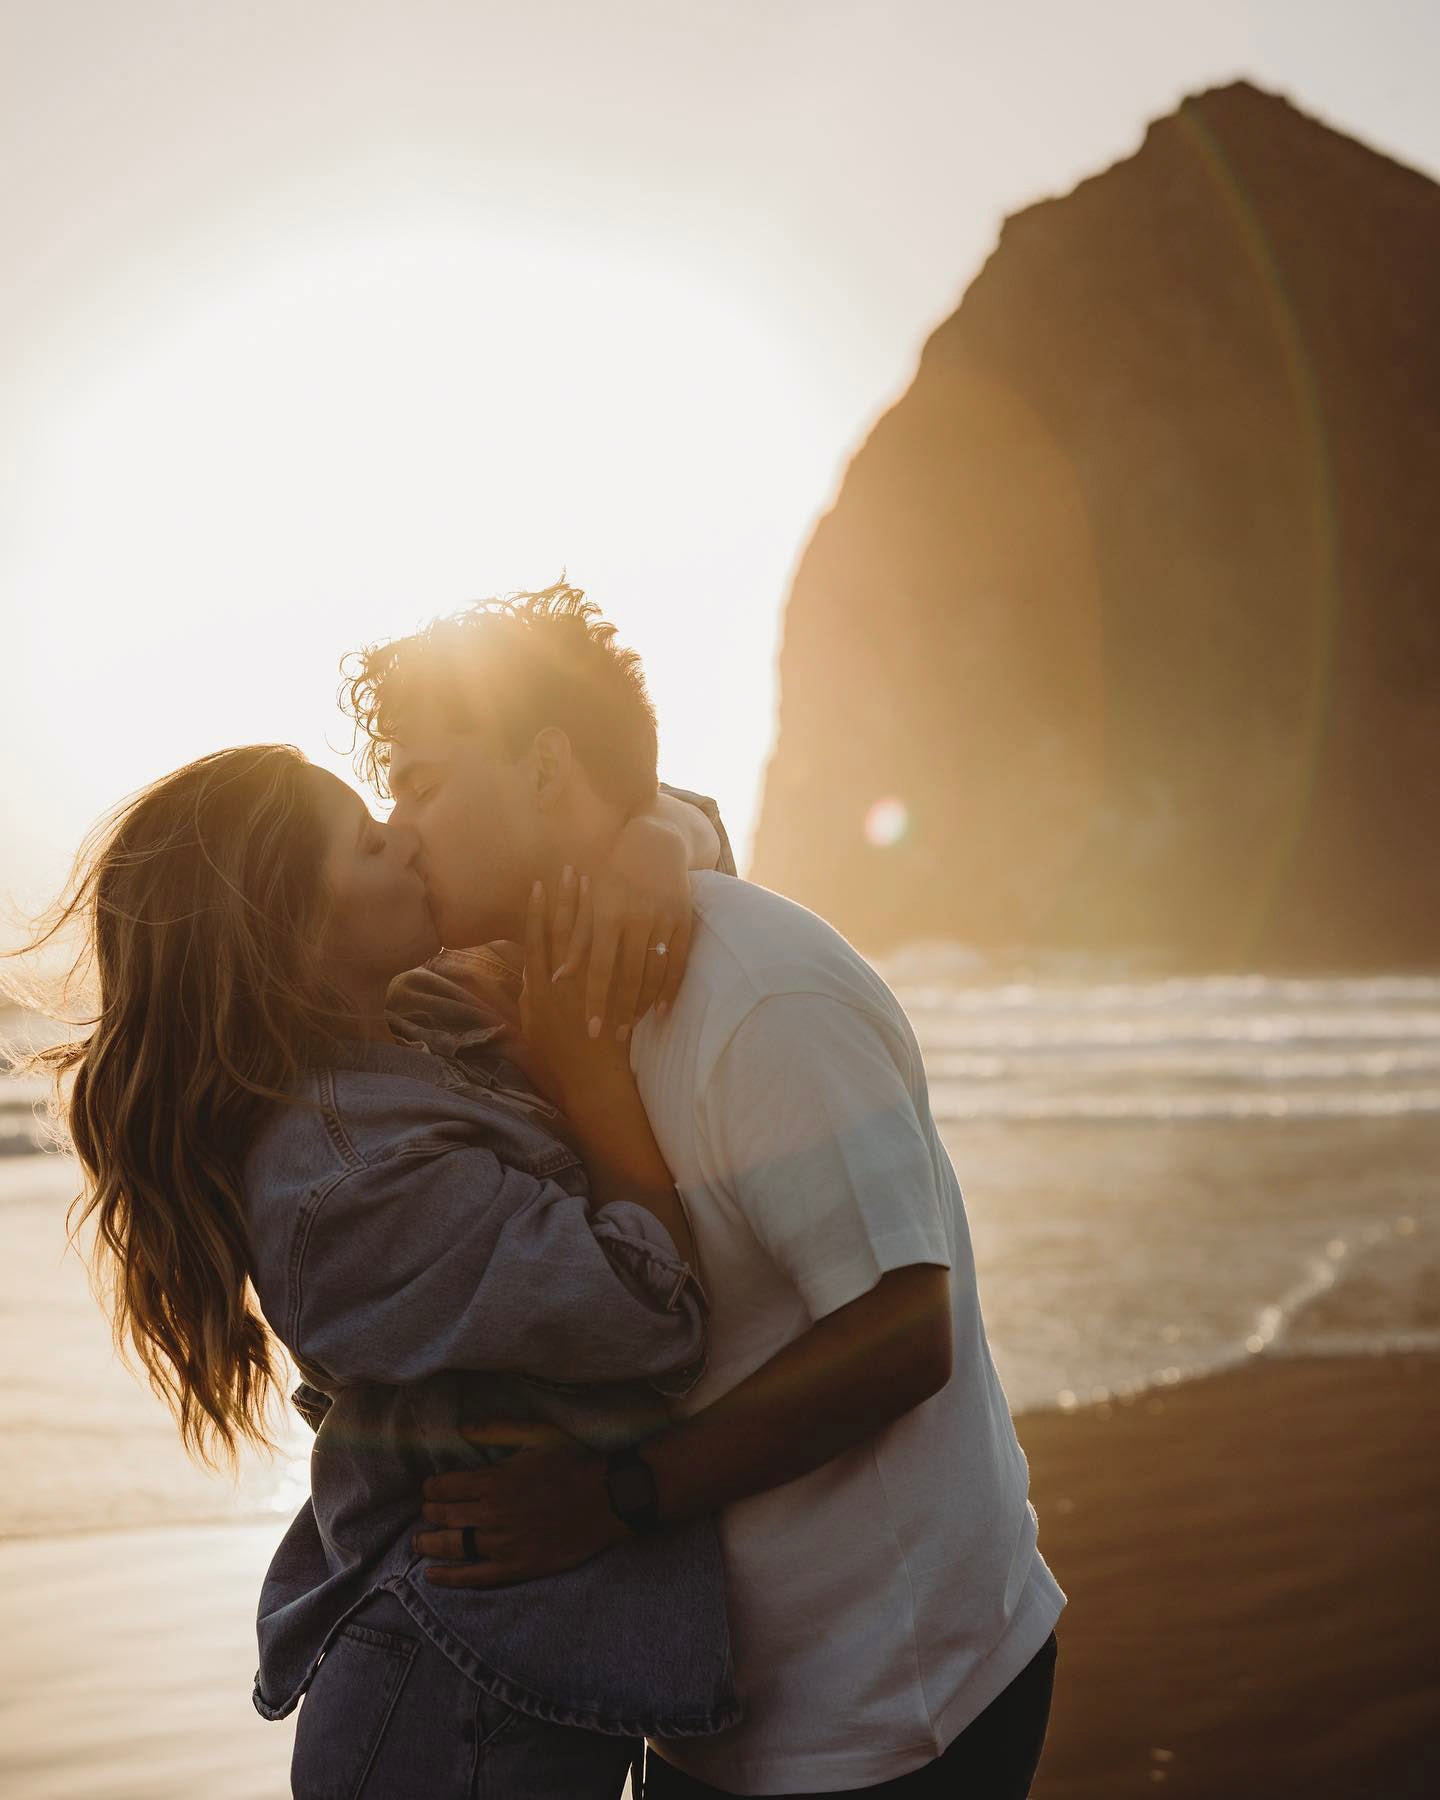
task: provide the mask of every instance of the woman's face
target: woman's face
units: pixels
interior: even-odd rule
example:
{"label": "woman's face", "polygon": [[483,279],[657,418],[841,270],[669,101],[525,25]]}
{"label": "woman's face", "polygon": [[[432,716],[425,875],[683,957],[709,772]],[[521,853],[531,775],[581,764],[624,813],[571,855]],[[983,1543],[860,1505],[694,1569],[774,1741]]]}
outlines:
{"label": "woman's face", "polygon": [[332,905],[324,943],[325,957],[342,976],[388,978],[428,961],[440,948],[424,883],[414,866],[419,840],[412,830],[376,822],[359,796],[336,776],[312,766],[307,772],[325,839],[323,870]]}

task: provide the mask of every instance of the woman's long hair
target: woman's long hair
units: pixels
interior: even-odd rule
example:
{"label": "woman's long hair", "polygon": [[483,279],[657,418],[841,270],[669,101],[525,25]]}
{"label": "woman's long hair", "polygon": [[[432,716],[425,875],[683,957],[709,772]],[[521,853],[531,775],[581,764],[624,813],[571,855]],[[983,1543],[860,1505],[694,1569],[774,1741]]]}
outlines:
{"label": "woman's long hair", "polygon": [[35,1055],[29,1063],[55,1073],[57,1103],[85,1178],[68,1218],[71,1239],[94,1217],[91,1277],[111,1320],[117,1350],[134,1349],[155,1392],[172,1408],[188,1454],[209,1465],[234,1462],[240,1440],[268,1447],[268,1408],[281,1380],[272,1341],[252,1297],[241,1178],[245,1155],[269,1109],[294,1097],[309,1045],[335,1034],[344,1005],[318,974],[316,954],[328,909],[321,828],[305,779],[306,759],[290,745],[263,745],[222,751],[191,763],[128,800],[82,847],[68,886],[29,949],[80,928],[84,938],[66,987],[82,984],[95,996],[86,1034]]}

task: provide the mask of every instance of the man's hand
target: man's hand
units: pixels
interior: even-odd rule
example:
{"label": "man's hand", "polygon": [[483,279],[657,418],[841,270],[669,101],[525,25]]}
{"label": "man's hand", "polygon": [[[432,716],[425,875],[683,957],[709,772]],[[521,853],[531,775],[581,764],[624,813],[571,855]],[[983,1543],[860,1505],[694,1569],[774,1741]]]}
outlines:
{"label": "man's hand", "polygon": [[[795,1479],[870,1438],[943,1387],[951,1374],[952,1346],[948,1269],[914,1264],[885,1274],[868,1293],[825,1317],[710,1406],[646,1440],[643,1453],[658,1486],[660,1519],[667,1524],[704,1514]],[[426,1524],[447,1529],[421,1532],[413,1541],[418,1553],[455,1558],[462,1554],[460,1527],[474,1526],[478,1548],[495,1561],[427,1571],[428,1578],[448,1587],[500,1586],[572,1567],[629,1536],[628,1528],[610,1510],[602,1460],[548,1426],[501,1423],[460,1428],[467,1440],[494,1446],[524,1444],[528,1451],[490,1469],[433,1476],[424,1484]]]}
{"label": "man's hand", "polygon": [[[460,1588],[492,1588],[552,1575],[576,1566],[631,1535],[611,1509],[604,1481],[604,1459],[548,1425],[505,1422],[462,1428],[468,1441],[499,1447],[517,1446],[518,1453],[488,1468],[434,1475],[425,1482],[422,1516],[428,1526],[411,1540],[416,1553],[450,1560],[425,1572],[433,1585]],[[476,1546],[486,1561],[462,1561],[461,1527],[473,1527]]]}

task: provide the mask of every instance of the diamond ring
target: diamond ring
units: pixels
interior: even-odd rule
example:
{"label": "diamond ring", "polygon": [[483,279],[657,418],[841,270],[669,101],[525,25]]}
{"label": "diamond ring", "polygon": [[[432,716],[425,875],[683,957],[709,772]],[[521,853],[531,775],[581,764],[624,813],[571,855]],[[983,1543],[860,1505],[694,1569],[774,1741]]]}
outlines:
{"label": "diamond ring", "polygon": [[668,946],[664,941],[659,941],[654,946],[655,952],[658,956],[665,957],[668,953]]}

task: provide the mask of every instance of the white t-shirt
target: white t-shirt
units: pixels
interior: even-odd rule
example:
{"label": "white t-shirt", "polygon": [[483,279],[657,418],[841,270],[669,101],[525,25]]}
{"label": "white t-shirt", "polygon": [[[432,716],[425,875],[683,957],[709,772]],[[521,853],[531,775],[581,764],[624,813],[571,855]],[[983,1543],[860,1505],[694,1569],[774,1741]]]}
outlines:
{"label": "white t-shirt", "polygon": [[732,1645],[744,1722],[717,1737],[661,1741],[656,1751],[692,1776],[738,1794],[824,1791],[877,1785],[932,1761],[1021,1671],[1048,1638],[1065,1599],[1038,1552],[1027,1470],[984,1336],[962,1195],[931,1115],[920,1051],[900,1005],[871,967],[821,918],[763,888],[703,872],[691,877],[697,916],[687,977],[667,1019],[646,1018],[634,1033],[632,1059],[650,1120],[687,1204],[712,1313],[708,1373],[681,1404],[690,1413],[716,1400],[824,1316],[866,1293],[886,1270],[923,1263],[951,1269],[955,1371],[945,1388],[872,1438],[800,1479],[727,1508],[721,1516]]}

